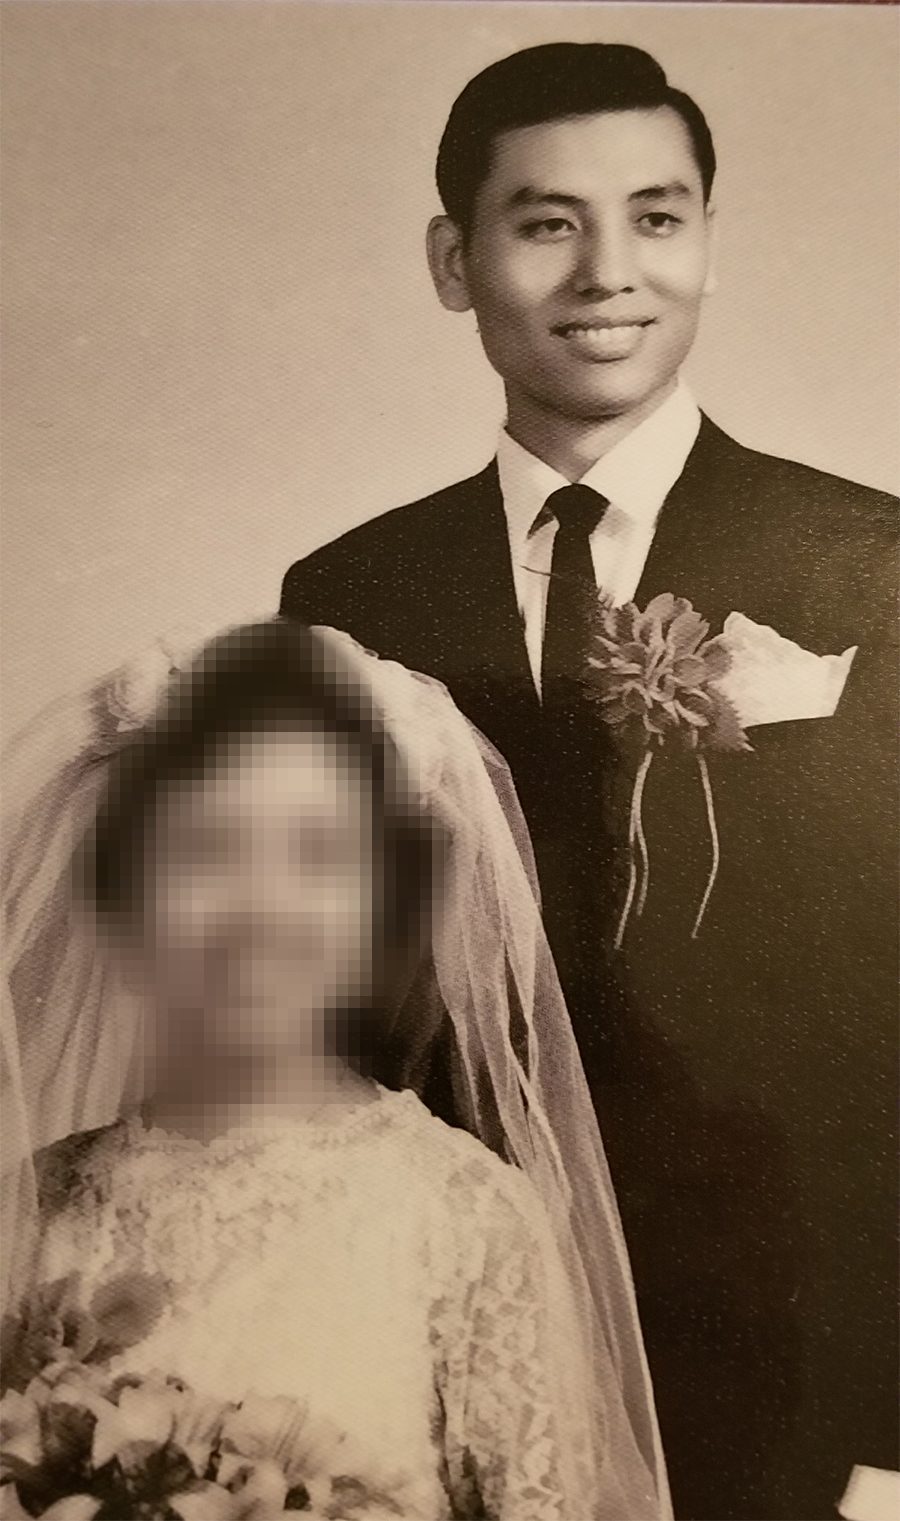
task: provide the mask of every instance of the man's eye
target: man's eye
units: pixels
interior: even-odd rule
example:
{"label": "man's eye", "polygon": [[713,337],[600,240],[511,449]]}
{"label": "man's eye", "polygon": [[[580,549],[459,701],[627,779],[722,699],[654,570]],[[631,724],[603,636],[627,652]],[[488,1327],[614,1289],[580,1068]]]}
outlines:
{"label": "man's eye", "polygon": [[675,231],[682,223],[680,218],[668,212],[656,211],[647,213],[639,219],[639,225],[646,231],[655,235],[666,235]]}
{"label": "man's eye", "polygon": [[521,229],[522,233],[531,240],[544,242],[558,240],[570,234],[574,229],[572,222],[565,217],[551,217],[526,222]]}

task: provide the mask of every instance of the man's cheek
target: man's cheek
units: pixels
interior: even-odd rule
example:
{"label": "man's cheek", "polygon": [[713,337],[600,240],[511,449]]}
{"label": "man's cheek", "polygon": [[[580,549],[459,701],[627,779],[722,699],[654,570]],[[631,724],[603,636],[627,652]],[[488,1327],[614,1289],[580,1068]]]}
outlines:
{"label": "man's cheek", "polygon": [[644,262],[648,278],[661,291],[680,304],[692,304],[700,300],[706,276],[707,262],[703,249],[690,247],[670,250],[663,243],[659,255]]}
{"label": "man's cheek", "polygon": [[505,319],[514,318],[543,298],[558,280],[557,261],[547,257],[546,250],[518,248],[504,249],[493,257],[480,262],[473,286],[476,307],[481,306]]}

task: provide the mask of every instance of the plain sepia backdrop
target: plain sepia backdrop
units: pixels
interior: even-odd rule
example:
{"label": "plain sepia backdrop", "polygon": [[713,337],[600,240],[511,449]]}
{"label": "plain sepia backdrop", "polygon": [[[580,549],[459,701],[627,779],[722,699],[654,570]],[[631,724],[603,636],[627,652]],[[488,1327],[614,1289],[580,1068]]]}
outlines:
{"label": "plain sepia backdrop", "polygon": [[897,20],[892,8],[491,4],[87,3],[3,4],[3,444],[5,737],[49,699],[104,672],[174,625],[217,626],[276,609],[281,576],[291,561],[355,523],[481,468],[493,451],[503,395],[479,348],[472,318],[444,313],[431,288],[422,247],[427,220],[438,209],[433,157],[452,101],[469,76],[520,46],[558,39],[630,42],[647,48],[707,112],[718,150],[719,291],[710,299],[688,376],[703,407],[742,442],[888,489],[897,488]]}

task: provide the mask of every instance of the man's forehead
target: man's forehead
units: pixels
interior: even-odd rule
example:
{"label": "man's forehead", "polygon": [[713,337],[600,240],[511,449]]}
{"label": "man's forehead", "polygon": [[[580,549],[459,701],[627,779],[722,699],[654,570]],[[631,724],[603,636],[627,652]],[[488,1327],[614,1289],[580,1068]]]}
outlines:
{"label": "man's forehead", "polygon": [[494,143],[490,172],[485,186],[504,196],[529,188],[579,194],[579,187],[592,191],[605,185],[630,191],[650,186],[685,184],[690,189],[699,187],[700,175],[689,132],[679,114],[668,106],[654,109],[607,112],[575,116],[508,130],[498,136]]}

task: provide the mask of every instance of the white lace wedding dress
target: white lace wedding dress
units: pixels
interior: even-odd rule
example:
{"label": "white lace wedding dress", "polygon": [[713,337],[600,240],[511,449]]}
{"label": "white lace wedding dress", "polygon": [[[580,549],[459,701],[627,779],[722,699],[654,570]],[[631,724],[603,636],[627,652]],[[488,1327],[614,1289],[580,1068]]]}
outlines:
{"label": "white lace wedding dress", "polygon": [[478,1515],[510,1521],[587,1521],[594,1515],[621,1516],[616,1496],[595,1493],[601,1482],[578,1466],[579,1424],[592,1414],[560,1396],[559,1368],[579,1349],[566,1282],[540,1205],[526,1178],[470,1137],[436,1120],[412,1093],[380,1091],[375,1101],[321,1121],[232,1131],[207,1146],[143,1126],[137,1117],[52,1149],[43,1173],[46,1201],[39,1278],[47,1283],[75,1271],[85,1308],[98,1287],[128,1270],[160,1276],[169,1290],[167,1307],[145,1340],[117,1359],[122,1370],[178,1375],[198,1390],[238,1401],[248,1393],[292,1395],[347,1433],[346,1460],[361,1483],[389,1498],[392,1514],[429,1521]]}

